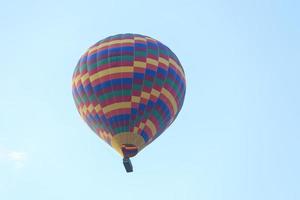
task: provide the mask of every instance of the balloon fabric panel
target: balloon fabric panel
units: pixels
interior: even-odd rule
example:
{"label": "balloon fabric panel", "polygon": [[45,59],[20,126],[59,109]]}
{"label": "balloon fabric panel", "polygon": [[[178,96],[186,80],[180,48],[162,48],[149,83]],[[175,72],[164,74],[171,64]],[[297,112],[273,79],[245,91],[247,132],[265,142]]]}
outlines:
{"label": "balloon fabric panel", "polygon": [[81,116],[92,130],[100,137],[124,156],[124,145],[128,145],[128,157],[133,156],[159,136],[175,119],[181,108],[184,100],[186,86],[184,71],[176,55],[167,47],[160,42],[152,38],[146,36],[135,34],[119,34],[100,41],[88,49],[86,53],[82,55],[74,71],[72,84],[74,101]]}

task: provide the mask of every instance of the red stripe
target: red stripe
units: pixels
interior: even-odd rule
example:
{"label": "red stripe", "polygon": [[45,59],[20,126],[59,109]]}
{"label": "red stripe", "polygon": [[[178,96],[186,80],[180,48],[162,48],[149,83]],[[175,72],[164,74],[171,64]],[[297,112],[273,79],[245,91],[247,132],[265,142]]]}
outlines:
{"label": "red stripe", "polygon": [[164,87],[168,92],[169,90],[169,94],[170,92],[171,94],[174,98],[176,102],[177,106],[179,106],[178,97],[175,90],[171,87],[170,86],[169,84],[165,84]]}
{"label": "red stripe", "polygon": [[135,61],[146,62],[146,57],[143,57],[138,56],[134,57],[134,59]]}
{"label": "red stripe", "polygon": [[110,112],[106,113],[106,115],[109,119],[110,118],[117,115],[127,114],[131,114],[131,109],[129,108],[123,108],[125,109],[120,109],[114,110]]}
{"label": "red stripe", "polygon": [[[147,54],[147,58],[150,58],[154,60],[158,60],[158,59],[157,55],[149,54]],[[155,48],[155,50],[156,50],[156,49]]]}
{"label": "red stripe", "polygon": [[155,133],[152,133],[151,129],[147,126],[145,126],[144,130],[147,134],[148,135],[148,139],[152,138],[154,134]]}
{"label": "red stripe", "polygon": [[[185,79],[185,77],[183,77],[183,75],[174,65],[170,63],[169,67],[173,67],[171,68],[174,69],[178,75],[179,75],[181,79]],[[178,63],[177,64],[180,66]]]}
{"label": "red stripe", "polygon": [[93,81],[92,82],[94,86],[95,86],[110,80],[124,78],[132,78],[132,73],[130,72],[124,72],[126,73],[121,72],[121,73],[112,74],[104,76],[100,78],[96,79]]}
{"label": "red stripe", "polygon": [[143,98],[142,97],[140,103],[145,104],[146,105],[148,101],[147,99]]}
{"label": "red stripe", "polygon": [[158,127],[159,123],[156,117],[152,114],[152,115],[149,116],[149,121],[150,119],[155,126],[156,130],[158,130],[159,126]]}
{"label": "red stripe", "polygon": [[[97,52],[102,50],[105,49],[118,47],[127,46],[133,46],[134,44],[135,43],[130,43],[126,42],[128,43],[120,43],[107,46],[109,45],[106,45],[100,48],[92,50],[89,51],[90,55],[92,53],[97,53]],[[115,41],[117,40],[121,40],[119,39],[113,39],[115,40],[110,40],[109,42]],[[107,43],[105,42],[101,43],[97,46],[99,46],[104,43]]]}
{"label": "red stripe", "polygon": [[147,63],[146,69],[147,68],[148,69],[152,69],[150,70],[156,71],[158,66],[151,64]]}
{"label": "red stripe", "polygon": [[150,96],[150,100],[154,102],[156,101],[157,97],[151,94]]}
{"label": "red stripe", "polygon": [[145,93],[150,93],[152,89],[152,88],[145,85],[144,85],[142,89],[142,91],[147,92]]}
{"label": "red stripe", "polygon": [[163,86],[161,86],[157,84],[155,84],[155,81],[152,87],[154,89],[158,91],[159,93],[160,91],[162,87]]}
{"label": "red stripe", "polygon": [[175,114],[171,103],[165,95],[161,93],[160,98],[160,99],[164,101],[164,103],[165,103],[172,114],[173,117]]}
{"label": "red stripe", "polygon": [[132,92],[132,96],[140,96],[141,92],[140,90],[133,90]]}
{"label": "red stripe", "polygon": [[133,71],[137,73],[144,73],[145,72],[145,68],[138,67],[134,67],[134,70]]}
{"label": "red stripe", "polygon": [[168,62],[169,58],[167,55],[166,55],[162,53],[159,53],[159,57],[161,57],[167,60]]}

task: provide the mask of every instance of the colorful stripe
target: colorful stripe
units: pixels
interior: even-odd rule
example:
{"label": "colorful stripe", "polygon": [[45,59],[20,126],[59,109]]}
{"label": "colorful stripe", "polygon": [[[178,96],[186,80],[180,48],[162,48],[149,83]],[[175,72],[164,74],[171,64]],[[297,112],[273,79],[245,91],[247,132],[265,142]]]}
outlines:
{"label": "colorful stripe", "polygon": [[104,140],[118,151],[121,155],[130,157],[134,155],[160,135],[175,119],[182,106],[184,99],[186,86],[184,71],[176,55],[167,47],[155,39],[146,36],[134,34],[121,34],[112,36],[98,42],[87,50],[88,51],[82,55],[74,71],[72,83],[73,95],[75,103],[80,114],[90,127],[94,131]]}

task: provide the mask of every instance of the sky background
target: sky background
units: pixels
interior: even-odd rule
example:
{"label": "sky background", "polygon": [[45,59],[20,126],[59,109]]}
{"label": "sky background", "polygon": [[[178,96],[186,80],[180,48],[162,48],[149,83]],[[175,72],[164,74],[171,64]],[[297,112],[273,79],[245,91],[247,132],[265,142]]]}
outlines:
{"label": "sky background", "polygon": [[[88,1],[5,1],[1,0],[0,13],[0,74],[1,104],[0,127],[0,200],[50,200],[137,199],[150,200],[157,199],[202,200],[300,200],[300,194],[300,5],[300,0],[258,0],[164,1],[160,0],[144,1]],[[185,70],[187,82],[187,93],[182,111],[169,129],[133,159],[134,173],[126,174],[120,156],[93,133],[79,116],[74,104],[71,91],[72,74],[79,58],[87,48],[102,38],[115,34],[128,32],[144,34],[160,40],[177,54]]]}

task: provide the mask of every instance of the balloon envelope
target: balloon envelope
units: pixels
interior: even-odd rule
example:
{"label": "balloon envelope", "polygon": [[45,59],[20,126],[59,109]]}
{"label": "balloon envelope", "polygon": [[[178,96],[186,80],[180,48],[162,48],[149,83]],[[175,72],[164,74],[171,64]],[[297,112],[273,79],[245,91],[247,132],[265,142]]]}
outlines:
{"label": "balloon envelope", "polygon": [[88,125],[96,134],[110,145],[124,157],[131,157],[135,155],[143,148],[154,140],[174,121],[182,106],[184,99],[186,87],[184,70],[175,54],[167,47],[160,42],[152,38],[146,36],[135,34],[118,34],[104,39],[91,46],[81,57],[74,71],[72,84],[73,94],[76,106],[81,116]]}

